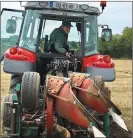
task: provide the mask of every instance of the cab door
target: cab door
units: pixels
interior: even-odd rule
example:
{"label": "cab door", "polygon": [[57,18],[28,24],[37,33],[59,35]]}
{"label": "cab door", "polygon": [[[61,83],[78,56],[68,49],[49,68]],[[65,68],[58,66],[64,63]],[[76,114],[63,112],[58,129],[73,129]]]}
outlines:
{"label": "cab door", "polygon": [[23,19],[24,15],[25,12],[23,10],[19,10],[11,9],[3,8],[1,12],[1,38],[0,53],[1,58],[7,49],[13,46],[16,46],[18,41],[20,32]]}

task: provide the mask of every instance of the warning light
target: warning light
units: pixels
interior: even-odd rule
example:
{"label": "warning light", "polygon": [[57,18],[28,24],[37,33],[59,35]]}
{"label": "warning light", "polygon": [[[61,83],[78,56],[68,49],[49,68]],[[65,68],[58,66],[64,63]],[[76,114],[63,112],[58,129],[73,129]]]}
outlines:
{"label": "warning light", "polygon": [[100,5],[102,8],[102,12],[103,10],[106,6],[106,1],[100,1]]}
{"label": "warning light", "polygon": [[102,6],[106,7],[106,1],[101,1],[100,4],[101,8]]}
{"label": "warning light", "polygon": [[15,47],[11,47],[10,50],[11,55],[12,54],[16,54],[17,52],[17,48]]}
{"label": "warning light", "polygon": [[103,57],[104,62],[109,63],[111,60],[110,56],[106,55]]}

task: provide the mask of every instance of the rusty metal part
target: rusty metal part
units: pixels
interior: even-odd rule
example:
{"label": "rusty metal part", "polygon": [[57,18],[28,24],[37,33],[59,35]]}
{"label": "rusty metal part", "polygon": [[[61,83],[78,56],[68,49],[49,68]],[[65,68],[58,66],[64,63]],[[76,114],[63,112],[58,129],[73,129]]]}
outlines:
{"label": "rusty metal part", "polygon": [[[70,121],[75,123],[80,126],[87,128],[88,128],[90,120],[91,120],[96,124],[98,124],[98,121],[94,118],[93,117],[88,111],[87,113],[87,110],[80,102],[76,97],[71,88],[70,84],[68,83],[66,83],[61,89],[59,94],[58,95],[58,96],[54,94],[50,93],[48,95],[55,98],[55,105],[54,103],[55,110],[59,115],[65,118]],[[75,117],[73,113],[73,111],[76,115]],[[66,110],[61,110],[64,109]]]}
{"label": "rusty metal part", "polygon": [[[78,103],[77,98],[76,100],[71,92],[71,87],[69,83],[66,83],[62,88],[60,91],[61,92],[57,95],[62,98],[69,99],[67,100],[71,102],[65,102],[62,100],[57,98],[56,97],[54,101],[55,101],[54,107],[56,112],[57,113],[61,116],[69,121],[74,123],[78,125],[83,127],[88,128],[89,124],[89,121],[81,110],[77,105],[77,101]],[[76,117],[75,115],[76,113]]]}
{"label": "rusty metal part", "polygon": [[[102,101],[103,99],[106,104],[107,102],[104,97],[100,92],[100,90],[96,85],[92,79],[88,78],[87,79],[91,80],[90,81],[90,83],[87,88],[88,89],[84,89],[79,87],[73,86],[73,88],[80,90],[82,90],[80,92],[84,91],[85,92],[90,95],[94,96],[98,98],[98,97],[101,98],[102,98]],[[87,78],[85,78],[82,82],[86,79]]]}
{"label": "rusty metal part", "polygon": [[105,98],[101,93],[101,91],[97,86],[92,79],[88,78],[91,82],[91,87],[88,86],[87,90],[90,92],[90,91],[95,92],[97,91],[97,93],[100,99],[101,98],[107,105],[107,102]]}
{"label": "rusty metal part", "polygon": [[[51,137],[52,135],[53,121],[53,97],[48,96],[47,99],[47,120],[46,127],[47,133],[47,137]],[[45,121],[45,116],[44,119]]]}
{"label": "rusty metal part", "polygon": [[[100,90],[97,86],[92,79],[88,78],[89,76],[89,74],[84,73],[70,72],[69,75],[71,79],[72,85],[72,87],[85,92],[91,95],[96,96],[103,99],[106,104],[107,102],[103,96],[100,92]],[[91,85],[88,85],[87,89],[79,88],[82,84],[85,79],[89,79],[91,83]]]}
{"label": "rusty metal part", "polygon": [[[101,94],[100,90],[96,87],[94,83],[91,79],[88,78],[84,80],[81,86],[82,89],[80,90],[78,90],[78,94],[77,96],[80,102],[85,106],[89,108],[91,108],[97,111],[97,112],[106,113],[108,112],[108,106],[107,102],[103,96]],[[85,89],[90,93],[95,94],[93,95],[89,94],[82,90],[86,90]],[[100,96],[95,96],[95,95],[99,95]]]}
{"label": "rusty metal part", "polygon": [[101,93],[101,91],[97,86],[92,79],[88,78],[87,79],[89,80],[88,87],[85,89],[81,88],[77,88],[76,86],[76,88],[87,93],[97,97],[98,99],[98,97],[102,99],[103,101],[104,99],[104,101],[107,105],[107,102],[104,97]]}
{"label": "rusty metal part", "polygon": [[92,82],[94,87],[98,89],[100,93],[99,93],[101,98],[105,101],[103,102],[107,102],[105,103],[109,105],[108,106],[109,108],[113,108],[118,115],[121,115],[122,114],[120,110],[108,97],[104,92],[100,90],[94,82],[93,80]]}
{"label": "rusty metal part", "polygon": [[94,94],[94,93],[88,91],[88,89],[85,89],[74,86],[73,88],[83,91],[90,95],[94,96],[99,97],[99,92],[98,94]]}
{"label": "rusty metal part", "polygon": [[71,135],[69,131],[65,128],[55,123],[54,123],[53,127],[53,131],[57,133],[58,134],[60,138],[71,138]]}
{"label": "rusty metal part", "polygon": [[94,82],[93,81],[93,86],[98,89],[100,93],[99,93],[101,98],[106,102],[107,105],[108,103],[108,107],[111,108],[111,107],[114,108],[114,109],[118,115],[122,115],[121,114],[120,108],[119,110],[118,107],[109,99],[107,95],[105,95],[105,93],[98,88]]}
{"label": "rusty metal part", "polygon": [[[71,86],[70,84],[65,82],[63,77],[51,76],[49,77],[47,77],[47,87],[49,92],[48,93],[49,97],[53,98],[54,97],[57,98],[53,101],[55,101],[55,106],[54,104],[55,109],[58,114],[72,122],[73,122],[83,127],[88,128],[90,120],[92,120],[95,124],[99,124],[97,120],[92,116],[91,115],[87,110],[79,101],[76,97],[72,90],[71,91]],[[78,86],[79,86],[81,81],[85,79],[88,75],[86,77],[86,74],[79,75],[81,76],[78,76],[80,81],[78,81]],[[57,97],[56,95],[60,90],[60,92]],[[74,115],[73,112],[77,115],[76,116],[72,116]],[[49,117],[51,116],[47,115],[47,119]],[[49,123],[50,122],[47,122],[47,126]],[[58,87],[57,84],[57,80],[58,82]],[[61,110],[64,109],[66,110]],[[51,97],[52,95],[53,97]],[[50,88],[52,89],[49,89]],[[50,131],[50,128],[49,129]]]}
{"label": "rusty metal part", "polygon": [[[77,105],[80,109],[89,122],[91,122],[91,121],[97,126],[100,128],[102,128],[102,124],[98,121],[100,120],[98,120],[90,114],[83,104],[79,101],[72,91],[73,90],[70,91],[77,102]],[[89,126],[89,125],[88,124],[88,126]]]}
{"label": "rusty metal part", "polygon": [[74,86],[79,87],[80,87],[83,81],[87,78],[88,78],[89,75],[85,73],[84,73],[70,72],[69,75],[70,79],[71,77],[71,81],[72,87]]}
{"label": "rusty metal part", "polygon": [[73,103],[69,100],[65,98],[58,96],[57,96],[53,94],[47,94],[53,97],[63,101],[71,104],[75,104]]}
{"label": "rusty metal part", "polygon": [[48,75],[46,81],[47,92],[50,93],[52,93],[57,94],[60,90],[65,82],[63,77],[55,76]]}

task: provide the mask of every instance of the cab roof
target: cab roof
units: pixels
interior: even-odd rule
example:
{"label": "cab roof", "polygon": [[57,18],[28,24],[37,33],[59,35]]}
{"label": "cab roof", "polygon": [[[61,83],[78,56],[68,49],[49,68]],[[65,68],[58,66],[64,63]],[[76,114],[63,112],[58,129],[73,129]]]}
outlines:
{"label": "cab roof", "polygon": [[99,15],[100,13],[99,9],[97,7],[93,7],[86,4],[80,4],[72,3],[57,1],[28,1],[24,7],[27,9],[27,8],[34,9],[42,9],[40,10],[45,9],[43,10],[47,9],[59,11],[68,11],[73,12],[71,11],[75,12],[82,13],[94,14]]}

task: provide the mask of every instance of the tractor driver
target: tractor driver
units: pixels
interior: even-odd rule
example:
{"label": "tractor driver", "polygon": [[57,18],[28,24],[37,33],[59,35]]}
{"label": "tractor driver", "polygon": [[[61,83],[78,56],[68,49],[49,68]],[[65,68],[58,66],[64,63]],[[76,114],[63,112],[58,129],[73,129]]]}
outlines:
{"label": "tractor driver", "polygon": [[70,57],[70,53],[68,43],[67,45],[68,35],[70,31],[71,27],[74,27],[70,24],[72,23],[68,21],[63,21],[61,26],[59,28],[55,28],[50,35],[50,42],[49,40],[50,44],[50,52],[60,54],[66,55],[66,56]]}

